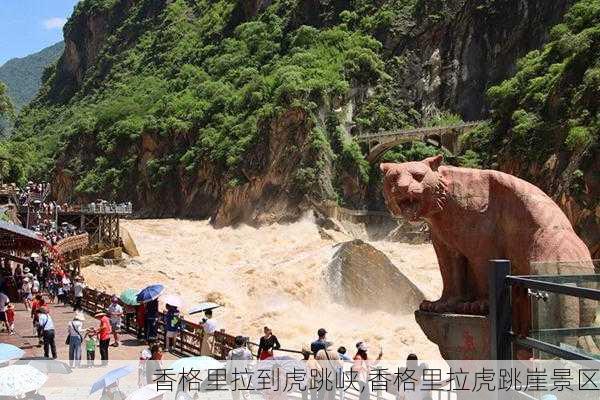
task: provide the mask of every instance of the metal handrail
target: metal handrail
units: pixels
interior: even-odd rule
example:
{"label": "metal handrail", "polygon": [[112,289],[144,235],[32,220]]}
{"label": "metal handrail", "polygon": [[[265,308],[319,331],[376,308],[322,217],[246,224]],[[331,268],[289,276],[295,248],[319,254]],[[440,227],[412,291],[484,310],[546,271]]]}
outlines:
{"label": "metal handrail", "polygon": [[530,278],[532,277],[510,276],[506,276],[507,283],[514,285],[517,285],[533,289],[551,292],[577,297],[581,297],[593,300],[600,300],[600,290],[595,289],[570,286],[566,286],[558,283],[548,282]]}

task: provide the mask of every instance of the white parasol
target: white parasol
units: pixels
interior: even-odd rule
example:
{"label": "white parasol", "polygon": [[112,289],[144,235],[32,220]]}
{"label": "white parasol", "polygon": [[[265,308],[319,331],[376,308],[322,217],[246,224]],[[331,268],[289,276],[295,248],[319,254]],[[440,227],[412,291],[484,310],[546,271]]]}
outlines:
{"label": "white parasol", "polygon": [[0,396],[12,396],[14,397],[23,395],[23,394],[35,391],[42,387],[49,377],[30,365],[11,365],[0,369]]}

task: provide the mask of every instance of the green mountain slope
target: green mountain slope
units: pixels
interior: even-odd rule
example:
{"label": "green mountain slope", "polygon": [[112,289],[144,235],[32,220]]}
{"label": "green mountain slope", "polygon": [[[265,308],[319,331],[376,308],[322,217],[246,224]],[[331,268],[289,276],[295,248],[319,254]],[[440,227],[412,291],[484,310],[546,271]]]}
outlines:
{"label": "green mountain slope", "polygon": [[488,90],[488,97],[493,111],[491,124],[468,136],[465,141],[484,159],[484,164],[518,175],[539,185],[559,203],[588,245],[595,258],[600,256],[600,148],[600,0],[583,0],[576,3],[565,16],[563,23],[557,25],[552,29],[549,43],[520,60],[515,76]]}
{"label": "green mountain slope", "polygon": [[[485,90],[515,73],[516,60],[546,42],[550,28],[561,21],[570,1],[525,0],[525,4],[507,0],[466,1],[390,0],[367,1],[319,0],[139,0],[83,0],[65,27],[65,52],[58,64],[47,73],[39,97],[20,114],[14,137],[0,147],[14,158],[4,176],[20,181],[32,175],[52,179],[57,197],[67,200],[72,194],[85,200],[99,196],[132,201],[143,215],[212,216],[216,224],[283,220],[300,215],[307,196],[316,200],[331,199],[356,207],[380,207],[377,170],[365,161],[360,147],[352,138],[353,132],[423,125],[453,112],[468,120],[486,115]],[[419,144],[392,154],[401,159],[414,158],[438,150]],[[472,164],[486,157],[473,151],[460,159]]]}
{"label": "green mountain slope", "polygon": [[58,60],[64,49],[64,42],[59,42],[40,51],[22,58],[15,58],[8,61],[0,67],[0,81],[4,82],[8,88],[8,93],[16,109],[20,109],[31,101],[35,96],[41,86],[41,82],[43,73],[46,68]]}

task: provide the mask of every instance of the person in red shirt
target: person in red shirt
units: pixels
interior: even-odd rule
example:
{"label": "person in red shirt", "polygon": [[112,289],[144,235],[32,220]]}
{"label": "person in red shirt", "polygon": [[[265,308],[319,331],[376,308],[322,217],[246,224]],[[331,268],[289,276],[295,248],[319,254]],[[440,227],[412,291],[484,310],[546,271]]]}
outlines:
{"label": "person in red shirt", "polygon": [[99,349],[102,365],[108,365],[108,352],[112,330],[111,328],[110,321],[106,313],[100,312],[95,315],[94,317],[99,320],[100,324],[97,330],[97,334],[99,342]]}
{"label": "person in red shirt", "polygon": [[9,328],[10,335],[14,335],[15,333],[14,325],[15,317],[15,313],[14,306],[10,302],[6,307],[6,312],[5,310],[6,317],[6,321]]}
{"label": "person in red shirt", "polygon": [[37,294],[34,298],[31,303],[31,316],[33,320],[33,326],[34,332],[38,337],[41,343],[42,333],[40,328],[38,325],[39,312],[40,308],[45,307],[49,311],[48,305],[41,294]]}

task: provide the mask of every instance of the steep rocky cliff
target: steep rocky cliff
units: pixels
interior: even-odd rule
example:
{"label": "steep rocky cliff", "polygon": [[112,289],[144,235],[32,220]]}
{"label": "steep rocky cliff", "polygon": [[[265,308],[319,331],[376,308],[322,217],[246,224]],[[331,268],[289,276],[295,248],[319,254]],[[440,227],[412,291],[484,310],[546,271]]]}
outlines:
{"label": "steep rocky cliff", "polygon": [[23,114],[17,124],[17,135],[9,145],[26,156],[23,168],[10,173],[19,180],[31,175],[51,177],[58,199],[107,197],[133,200],[140,215],[212,217],[218,226],[244,221],[258,223],[296,218],[303,211],[306,196],[319,200],[330,199],[353,206],[379,205],[377,172],[369,167],[350,135],[350,126],[366,131],[422,124],[443,112],[459,113],[464,120],[484,118],[489,106],[484,99],[487,88],[515,74],[517,59],[548,41],[550,28],[561,20],[570,2],[533,0],[441,1],[409,0],[348,1],[338,0],[168,0],[83,0],[65,27],[65,51],[57,66],[47,77],[39,97]]}
{"label": "steep rocky cliff", "polygon": [[549,29],[561,20],[569,1],[565,0],[550,1],[538,0],[510,0],[474,1],[457,0],[453,1],[422,1],[416,9],[416,20],[408,39],[386,42],[393,54],[407,59],[409,73],[403,76],[406,85],[413,88],[414,101],[426,114],[435,109],[449,109],[460,114],[466,120],[482,119],[486,113],[485,91],[492,84],[499,82],[514,74],[517,60],[531,50],[540,47],[548,38]]}
{"label": "steep rocky cliff", "polygon": [[600,258],[600,110],[598,101],[600,94],[600,0],[584,0],[576,3],[568,10],[563,22],[553,27],[549,40],[541,49],[531,52],[520,61],[515,76],[488,90],[488,99],[492,109],[491,122],[465,139],[466,144],[483,156],[484,164],[522,177],[537,184],[558,202],[590,249],[594,258]]}

